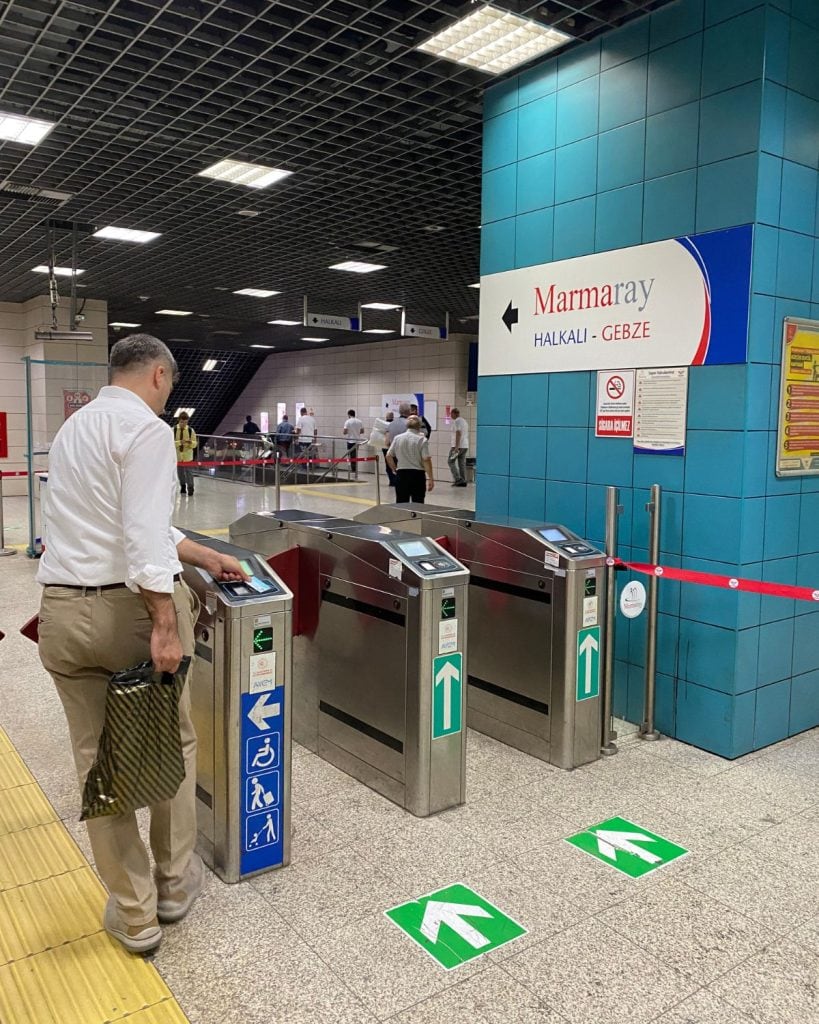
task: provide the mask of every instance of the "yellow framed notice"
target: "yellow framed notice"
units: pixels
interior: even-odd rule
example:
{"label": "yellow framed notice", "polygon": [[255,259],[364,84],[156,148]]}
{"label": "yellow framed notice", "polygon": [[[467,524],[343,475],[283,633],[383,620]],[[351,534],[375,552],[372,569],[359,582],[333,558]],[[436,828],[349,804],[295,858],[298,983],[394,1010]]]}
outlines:
{"label": "yellow framed notice", "polygon": [[819,322],[789,317],[784,319],[780,401],[778,423],[776,476],[781,477],[800,475],[819,475]]}

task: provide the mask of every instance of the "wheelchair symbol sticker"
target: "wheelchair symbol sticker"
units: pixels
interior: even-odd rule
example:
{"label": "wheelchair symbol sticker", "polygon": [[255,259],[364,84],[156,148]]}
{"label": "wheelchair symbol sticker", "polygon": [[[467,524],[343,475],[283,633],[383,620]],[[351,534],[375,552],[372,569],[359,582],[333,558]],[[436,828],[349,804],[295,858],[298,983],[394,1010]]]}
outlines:
{"label": "wheelchair symbol sticker", "polygon": [[279,766],[279,757],[281,741],[280,733],[275,732],[252,737],[247,740],[246,761],[246,771],[248,775],[257,772],[262,772]]}

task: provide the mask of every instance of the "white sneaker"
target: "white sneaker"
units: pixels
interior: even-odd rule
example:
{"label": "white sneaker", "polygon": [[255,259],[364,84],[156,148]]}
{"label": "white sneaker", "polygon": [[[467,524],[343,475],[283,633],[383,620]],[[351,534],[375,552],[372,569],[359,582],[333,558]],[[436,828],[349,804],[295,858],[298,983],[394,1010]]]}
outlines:
{"label": "white sneaker", "polygon": [[202,891],[205,883],[205,868],[200,856],[196,852],[192,853],[181,884],[174,888],[163,884],[158,885],[157,917],[161,923],[173,923],[179,921],[186,915],[194,901]]}
{"label": "white sneaker", "polygon": [[133,926],[127,925],[120,919],[114,896],[110,896],[106,905],[103,921],[104,928],[110,935],[121,943],[131,953],[146,953],[155,950],[161,942],[162,936],[162,931],[156,918],[145,925]]}

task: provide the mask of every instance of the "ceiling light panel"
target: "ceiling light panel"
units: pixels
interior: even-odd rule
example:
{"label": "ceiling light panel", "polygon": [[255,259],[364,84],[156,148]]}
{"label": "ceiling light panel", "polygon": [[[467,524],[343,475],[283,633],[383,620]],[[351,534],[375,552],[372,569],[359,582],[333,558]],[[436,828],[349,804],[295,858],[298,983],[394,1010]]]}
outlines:
{"label": "ceiling light panel", "polygon": [[263,165],[225,159],[198,173],[200,176],[232,184],[242,185],[256,189],[263,189],[289,176],[293,172]]}
{"label": "ceiling light panel", "polygon": [[383,269],[387,269],[385,265],[381,265],[359,261],[346,261],[330,266],[329,269],[357,273],[369,273]]}
{"label": "ceiling light panel", "polygon": [[138,323],[124,322],[110,322],[108,326],[115,328],[136,328],[142,325]]}
{"label": "ceiling light panel", "polygon": [[[55,276],[71,277],[74,272],[77,276],[86,272],[82,269],[78,269],[74,271],[69,267],[62,267],[56,266],[52,268],[52,270]],[[32,268],[33,272],[42,273],[49,273],[49,268],[45,265],[39,265]]]}
{"label": "ceiling light panel", "polygon": [[388,311],[393,310],[400,309],[402,306],[393,303],[371,302],[362,304],[362,308]]}
{"label": "ceiling light panel", "polygon": [[192,311],[185,311],[169,309],[160,309],[162,310],[155,311],[156,315],[179,316],[188,316],[192,315]]}
{"label": "ceiling light panel", "polygon": [[263,344],[252,344],[248,347],[258,349],[274,349],[275,346]]}
{"label": "ceiling light panel", "polygon": [[261,298],[268,298],[280,294],[280,291],[251,288],[244,288],[233,292],[233,294]]}
{"label": "ceiling light panel", "polygon": [[417,47],[424,52],[493,74],[503,73],[523,63],[569,42],[572,37],[555,29],[485,4]]}
{"label": "ceiling light panel", "polygon": [[330,340],[329,338],[319,337],[309,337],[305,336],[300,339],[301,341],[318,343],[321,342],[326,342]]}
{"label": "ceiling light panel", "polygon": [[160,233],[147,231],[137,230],[108,226],[99,230],[94,233],[93,237],[143,244],[160,237]]}
{"label": "ceiling light panel", "polygon": [[291,320],[283,319],[276,319],[268,322],[269,324],[274,325],[290,326],[301,325],[302,321]]}
{"label": "ceiling light panel", "polygon": [[372,334],[377,334],[382,335],[389,334],[393,334],[396,332],[394,330],[381,328],[372,328],[370,329],[366,329],[361,333]]}
{"label": "ceiling light panel", "polygon": [[18,143],[33,146],[42,141],[55,127],[55,123],[19,115],[0,112],[0,140]]}
{"label": "ceiling light panel", "polygon": [[202,367],[203,372],[210,372],[216,369],[217,364],[217,360],[212,358],[208,358],[205,362]]}

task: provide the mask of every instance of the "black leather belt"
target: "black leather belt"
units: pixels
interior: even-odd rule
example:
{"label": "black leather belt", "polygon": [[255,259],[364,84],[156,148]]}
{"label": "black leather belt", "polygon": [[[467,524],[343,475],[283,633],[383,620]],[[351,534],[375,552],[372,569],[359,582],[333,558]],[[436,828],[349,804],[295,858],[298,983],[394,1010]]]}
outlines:
{"label": "black leather belt", "polygon": [[[56,587],[86,591],[90,590],[103,591],[126,588],[127,584],[123,582],[100,585],[84,585],[61,583],[44,584],[45,588]],[[172,581],[176,583],[181,581],[181,574],[175,574]]]}

